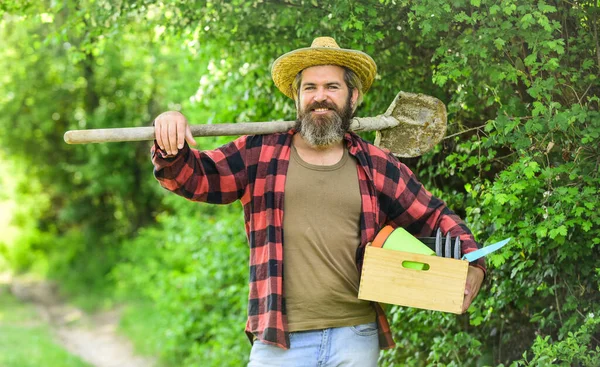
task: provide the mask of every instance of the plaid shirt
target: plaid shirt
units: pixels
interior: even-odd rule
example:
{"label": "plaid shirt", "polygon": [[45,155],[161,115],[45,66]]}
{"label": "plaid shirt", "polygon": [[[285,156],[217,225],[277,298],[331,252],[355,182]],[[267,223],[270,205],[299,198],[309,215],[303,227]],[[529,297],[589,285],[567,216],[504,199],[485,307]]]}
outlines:
{"label": "plaid shirt", "polygon": [[[283,286],[283,208],[285,180],[290,156],[292,138],[295,133],[293,129],[285,133],[241,137],[213,151],[198,151],[186,145],[175,157],[169,157],[155,144],[152,151],[155,176],[163,187],[190,200],[219,204],[225,204],[240,200],[243,205],[246,231],[250,248],[250,273],[248,315],[246,332],[252,341],[254,336],[266,343],[286,349],[290,347]],[[476,250],[478,246],[470,232],[463,222],[438,199],[425,190],[408,168],[393,156],[365,141],[353,133],[347,133],[344,139],[350,154],[356,158],[362,205],[362,211],[360,219],[361,241],[357,253],[357,268],[360,275],[365,247],[383,226],[403,227],[416,236],[431,236],[436,228],[440,227],[443,233],[450,231],[452,237],[460,236],[463,255]],[[380,347],[384,349],[395,347],[388,322],[381,306],[373,302],[377,317]],[[484,262],[481,258],[476,265],[485,270]]]}

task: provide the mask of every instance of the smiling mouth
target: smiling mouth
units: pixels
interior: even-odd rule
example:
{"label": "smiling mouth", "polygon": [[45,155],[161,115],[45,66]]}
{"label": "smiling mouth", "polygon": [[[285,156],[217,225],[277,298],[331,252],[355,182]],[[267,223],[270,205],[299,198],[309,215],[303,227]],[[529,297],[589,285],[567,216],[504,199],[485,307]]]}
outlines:
{"label": "smiling mouth", "polygon": [[328,108],[317,108],[315,109],[311,110],[314,112],[326,112],[331,110]]}

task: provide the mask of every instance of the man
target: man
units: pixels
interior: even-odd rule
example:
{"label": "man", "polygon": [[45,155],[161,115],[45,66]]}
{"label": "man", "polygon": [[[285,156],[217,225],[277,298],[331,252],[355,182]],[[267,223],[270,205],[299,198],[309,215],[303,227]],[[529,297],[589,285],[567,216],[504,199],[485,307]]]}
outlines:
{"label": "man", "polygon": [[[273,65],[272,74],[276,86],[296,103],[298,119],[295,128],[285,133],[242,137],[213,151],[191,150],[187,143],[195,145],[185,117],[176,111],[163,113],[155,119],[156,142],[152,151],[155,175],[163,187],[191,200],[222,204],[240,200],[243,205],[250,250],[250,291],[246,331],[253,343],[249,366],[338,366],[376,366],[379,349],[395,346],[381,305],[357,299],[360,272],[365,248],[384,225],[400,226],[417,236],[430,236],[437,227],[454,237],[460,236],[463,254],[476,250],[477,245],[468,229],[455,214],[423,188],[408,168],[392,156],[348,131],[353,113],[372,83],[376,73],[376,66],[371,57],[359,51],[341,49],[331,37],[316,38],[311,47],[293,51],[280,57]],[[463,310],[467,308],[477,293],[484,277],[484,265],[482,261],[469,267]]]}

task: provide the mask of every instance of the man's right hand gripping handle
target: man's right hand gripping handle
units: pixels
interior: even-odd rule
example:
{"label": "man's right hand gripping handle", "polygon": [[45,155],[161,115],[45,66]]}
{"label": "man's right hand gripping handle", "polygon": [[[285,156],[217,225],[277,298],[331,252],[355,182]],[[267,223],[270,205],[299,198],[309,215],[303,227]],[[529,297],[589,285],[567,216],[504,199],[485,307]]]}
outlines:
{"label": "man's right hand gripping handle", "polygon": [[155,137],[157,143],[161,150],[165,151],[170,156],[176,155],[180,149],[184,148],[184,141],[187,141],[191,145],[196,145],[197,143],[193,137],[187,120],[184,115],[176,111],[168,111],[159,115],[154,121]]}

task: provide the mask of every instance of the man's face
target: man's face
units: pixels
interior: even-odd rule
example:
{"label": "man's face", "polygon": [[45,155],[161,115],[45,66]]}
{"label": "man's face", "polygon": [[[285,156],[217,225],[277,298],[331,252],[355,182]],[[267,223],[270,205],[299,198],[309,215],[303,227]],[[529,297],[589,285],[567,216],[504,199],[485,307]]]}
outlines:
{"label": "man's face", "polygon": [[351,94],[344,80],[344,69],[338,66],[325,65],[311,67],[302,71],[302,80],[299,88],[297,105],[298,113],[296,128],[307,143],[312,146],[319,148],[325,148],[340,141],[348,130],[353,113],[353,107],[359,93],[355,90]]}

